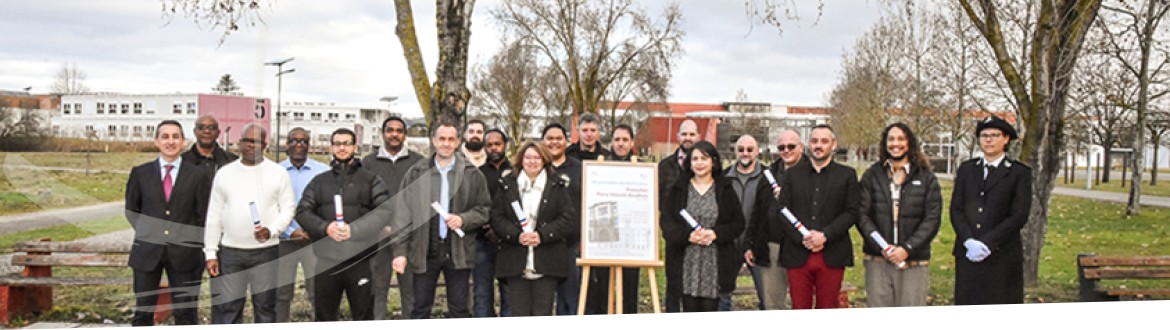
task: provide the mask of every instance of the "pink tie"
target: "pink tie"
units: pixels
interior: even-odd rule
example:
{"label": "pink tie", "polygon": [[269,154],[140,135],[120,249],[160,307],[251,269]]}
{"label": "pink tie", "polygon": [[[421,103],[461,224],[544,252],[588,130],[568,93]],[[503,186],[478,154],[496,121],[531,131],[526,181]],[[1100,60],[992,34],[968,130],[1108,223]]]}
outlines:
{"label": "pink tie", "polygon": [[166,173],[163,179],[163,186],[165,198],[169,203],[169,198],[170,198],[173,186],[173,180],[171,174],[171,172],[174,167],[174,165],[167,164],[169,165],[165,165]]}

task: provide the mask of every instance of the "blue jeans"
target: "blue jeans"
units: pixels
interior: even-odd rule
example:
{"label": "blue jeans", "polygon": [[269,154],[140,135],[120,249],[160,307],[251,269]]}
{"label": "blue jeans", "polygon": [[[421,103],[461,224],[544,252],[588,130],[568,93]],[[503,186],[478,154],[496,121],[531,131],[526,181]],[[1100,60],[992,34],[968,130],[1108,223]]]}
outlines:
{"label": "blue jeans", "polygon": [[[484,239],[477,239],[477,255],[472,273],[474,288],[473,306],[474,312],[474,317],[497,317],[494,306],[495,287],[493,283],[497,282],[495,275],[495,266],[497,251],[497,246]],[[505,281],[499,280],[498,285],[500,296],[500,309],[499,316],[507,317],[512,315],[511,310],[508,287]]]}
{"label": "blue jeans", "polygon": [[246,295],[250,286],[254,318],[254,323],[274,323],[276,315],[276,289],[279,251],[277,245],[272,247],[249,250],[221,247],[218,253],[220,275],[211,279],[211,289],[212,299],[211,318],[212,324],[238,324],[242,323]]}
{"label": "blue jeans", "polygon": [[560,283],[557,289],[556,306],[556,315],[577,315],[578,301],[580,292],[581,276],[581,270],[579,266],[576,266],[577,248],[575,247],[568,249],[567,257],[570,261],[570,271],[566,279]]}
{"label": "blue jeans", "polygon": [[[760,310],[765,310],[764,301],[763,302],[764,293],[763,284],[756,267],[752,266],[748,266],[753,282],[753,284],[757,294],[758,302],[757,308]],[[719,311],[732,311],[732,293],[728,294],[721,294],[719,298]]]}

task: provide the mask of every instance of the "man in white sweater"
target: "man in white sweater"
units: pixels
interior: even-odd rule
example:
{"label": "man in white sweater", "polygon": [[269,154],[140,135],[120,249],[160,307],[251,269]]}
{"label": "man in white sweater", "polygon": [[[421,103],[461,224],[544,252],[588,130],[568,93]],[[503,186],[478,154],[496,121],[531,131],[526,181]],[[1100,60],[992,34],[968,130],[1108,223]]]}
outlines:
{"label": "man in white sweater", "polygon": [[212,324],[242,324],[245,297],[250,286],[255,323],[273,323],[275,319],[279,234],[286,229],[294,215],[295,209],[294,191],[286,171],[277,164],[263,157],[263,151],[267,145],[267,131],[259,125],[246,125],[239,139],[240,159],[221,168],[213,181],[204,236],[207,271],[211,277],[212,311]]}

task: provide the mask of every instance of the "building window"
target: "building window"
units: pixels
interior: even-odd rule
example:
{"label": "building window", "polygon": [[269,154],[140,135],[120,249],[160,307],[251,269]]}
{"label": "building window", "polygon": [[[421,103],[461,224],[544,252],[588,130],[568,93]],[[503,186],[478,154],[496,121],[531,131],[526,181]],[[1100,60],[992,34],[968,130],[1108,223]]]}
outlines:
{"label": "building window", "polygon": [[133,108],[134,114],[142,114],[143,108],[143,104],[140,102],[136,102],[133,104]]}
{"label": "building window", "polygon": [[182,114],[182,104],[180,103],[174,103],[173,106],[173,114]]}
{"label": "building window", "polygon": [[310,120],[313,121],[321,121],[322,118],[321,113],[311,113],[310,116]]}
{"label": "building window", "polygon": [[124,137],[128,135],[129,131],[129,129],[127,125],[121,125],[120,128],[119,133],[120,131],[120,136],[122,136]]}
{"label": "building window", "polygon": [[117,131],[117,127],[114,125],[109,125],[107,129],[107,135],[114,135]]}
{"label": "building window", "polygon": [[146,133],[147,131],[148,136],[153,136],[155,127],[153,126],[149,126],[149,125],[145,127]]}
{"label": "building window", "polygon": [[82,114],[82,110],[83,108],[81,103],[75,103],[74,106],[74,113],[77,114]]}
{"label": "building window", "polygon": [[124,103],[120,105],[121,107],[121,114],[128,114],[129,112],[129,110],[130,104]]}
{"label": "building window", "polygon": [[93,125],[86,125],[85,131],[86,133],[87,138],[89,134],[94,131]]}
{"label": "building window", "polygon": [[294,112],[293,115],[293,120],[296,121],[303,121],[304,119],[304,113],[298,112]]}
{"label": "building window", "polygon": [[352,114],[346,114],[345,117],[346,121],[353,121],[356,117],[356,115]]}
{"label": "building window", "polygon": [[187,105],[187,114],[196,114],[197,105],[196,102],[188,102]]}
{"label": "building window", "polygon": [[105,112],[105,103],[98,102],[97,104],[96,102],[96,113],[99,114],[104,114]]}
{"label": "building window", "polygon": [[67,115],[71,114],[72,110],[72,104],[69,104],[65,103],[67,104],[62,104],[62,106],[63,114]]}
{"label": "building window", "polygon": [[329,122],[336,123],[340,117],[340,114],[334,113],[330,113],[328,114]]}

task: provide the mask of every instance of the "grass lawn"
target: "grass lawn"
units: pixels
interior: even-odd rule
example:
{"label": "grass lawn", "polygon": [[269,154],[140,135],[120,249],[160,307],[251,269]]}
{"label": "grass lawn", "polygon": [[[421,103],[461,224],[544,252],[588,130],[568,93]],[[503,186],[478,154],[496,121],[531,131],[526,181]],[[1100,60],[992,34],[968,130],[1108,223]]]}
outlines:
{"label": "grass lawn", "polygon": [[124,216],[113,217],[76,224],[67,224],[15,233],[0,235],[0,253],[12,253],[15,243],[34,239],[47,237],[55,241],[69,241],[112,232],[121,230],[130,229],[129,224]]}
{"label": "grass lawn", "polygon": [[[1054,195],[1050,211],[1049,226],[1040,264],[1040,284],[1026,290],[1026,301],[1030,303],[1053,302],[1072,302],[1077,301],[1076,254],[1092,252],[1102,255],[1166,255],[1170,250],[1170,231],[1166,220],[1170,209],[1148,207],[1139,216],[1127,217],[1123,214],[1123,205]],[[110,319],[119,323],[128,323],[132,301],[128,294],[129,288],[109,286],[78,288],[59,288],[55,290],[57,295],[56,310],[39,319],[57,321]],[[953,296],[954,258],[950,253],[954,238],[945,207],[942,227],[932,246],[930,305],[951,305]],[[861,265],[859,237],[854,234],[856,267],[847,268],[845,280],[859,288],[851,296],[852,305],[859,307],[865,306],[864,269]],[[293,309],[293,320],[307,321],[309,306],[300,288]],[[639,310],[644,313],[651,312],[649,285],[644,276],[641,282]],[[735,298],[735,310],[750,310],[756,303],[755,295],[742,295]],[[1155,285],[1166,286],[1165,282],[1116,281],[1105,285],[1136,287]],[[395,313],[399,310],[396,290],[391,292],[389,309],[393,318],[399,318]],[[658,269],[659,299],[665,295],[665,278],[663,269]],[[951,187],[950,181],[942,181],[944,201],[950,201]],[[434,313],[438,315],[445,312],[441,289]],[[205,306],[199,310],[202,317],[208,313],[206,293],[202,300]],[[751,286],[750,277],[740,277],[740,286]]]}

